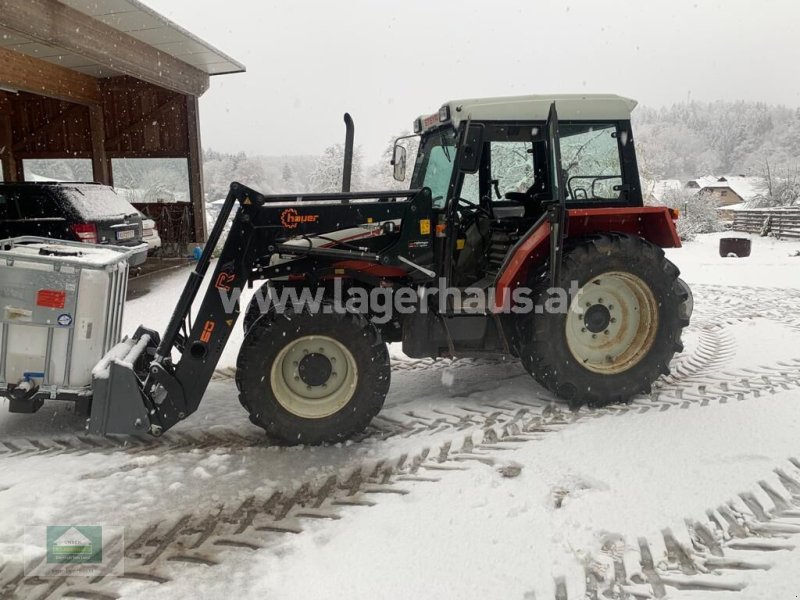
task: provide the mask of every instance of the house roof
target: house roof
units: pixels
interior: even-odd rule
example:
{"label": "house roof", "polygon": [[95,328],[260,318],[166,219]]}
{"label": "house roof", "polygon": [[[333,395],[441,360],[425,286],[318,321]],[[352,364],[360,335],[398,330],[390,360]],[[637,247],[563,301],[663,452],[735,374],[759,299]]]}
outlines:
{"label": "house roof", "polygon": [[765,190],[762,180],[757,177],[737,175],[730,175],[721,177],[715,176],[706,176],[694,179],[687,182],[686,187],[692,188],[696,187],[701,190],[706,189],[730,189],[739,196],[746,202],[754,199],[763,194]]}
{"label": "house roof", "polygon": [[[209,75],[215,75],[246,71],[242,64],[143,4],[137,0],[60,0],[61,3],[136,39]],[[64,48],[47,44],[18,30],[0,25],[0,48],[5,48],[96,77],[108,77],[123,74],[108,66]]]}

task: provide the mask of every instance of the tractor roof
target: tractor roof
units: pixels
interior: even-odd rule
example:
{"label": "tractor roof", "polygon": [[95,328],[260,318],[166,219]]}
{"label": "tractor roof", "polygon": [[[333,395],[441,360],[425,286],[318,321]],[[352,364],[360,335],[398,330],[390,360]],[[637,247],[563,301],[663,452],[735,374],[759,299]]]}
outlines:
{"label": "tractor roof", "polygon": [[[511,120],[546,121],[551,104],[555,101],[559,120],[629,120],[632,111],[637,104],[635,100],[612,94],[562,94],[560,95],[533,95],[455,100],[446,102],[441,108],[448,107],[452,125],[457,128],[460,122],[469,118],[476,121]],[[421,121],[425,130],[444,121],[422,116]]]}

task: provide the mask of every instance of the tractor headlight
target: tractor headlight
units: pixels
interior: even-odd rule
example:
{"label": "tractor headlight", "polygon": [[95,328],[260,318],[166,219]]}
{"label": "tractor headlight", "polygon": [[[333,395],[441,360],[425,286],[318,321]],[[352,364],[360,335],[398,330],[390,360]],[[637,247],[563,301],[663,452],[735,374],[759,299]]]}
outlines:
{"label": "tractor headlight", "polygon": [[439,110],[438,114],[439,122],[444,122],[450,119],[450,112],[449,105],[443,105]]}
{"label": "tractor headlight", "polygon": [[413,125],[414,133],[421,133],[422,129],[422,121],[421,117],[415,120]]}

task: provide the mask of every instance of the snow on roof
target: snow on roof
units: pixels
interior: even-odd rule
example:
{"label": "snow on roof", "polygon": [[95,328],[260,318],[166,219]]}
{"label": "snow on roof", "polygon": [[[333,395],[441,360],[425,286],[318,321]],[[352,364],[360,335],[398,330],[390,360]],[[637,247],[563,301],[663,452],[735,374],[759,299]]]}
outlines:
{"label": "snow on roof", "polygon": [[747,203],[736,203],[738,204],[726,205],[717,207],[717,211],[733,211],[735,212],[744,210],[748,210]]}
{"label": "snow on roof", "polygon": [[732,190],[746,202],[750,201],[765,193],[763,181],[758,177],[738,175],[730,175],[726,176],[706,176],[687,181],[686,188],[713,189],[721,189],[726,188]]}
{"label": "snow on roof", "polygon": [[664,197],[668,192],[680,190],[683,186],[679,180],[675,179],[666,179],[648,183],[651,197],[659,202],[663,202]]}

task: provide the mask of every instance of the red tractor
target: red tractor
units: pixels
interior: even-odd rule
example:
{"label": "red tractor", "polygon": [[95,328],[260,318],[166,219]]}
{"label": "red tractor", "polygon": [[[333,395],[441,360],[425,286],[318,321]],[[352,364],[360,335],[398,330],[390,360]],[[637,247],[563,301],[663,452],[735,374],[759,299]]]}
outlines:
{"label": "red tractor", "polygon": [[[502,355],[518,358],[536,381],[573,406],[618,402],[648,391],[656,378],[667,373],[692,311],[691,292],[661,249],[681,246],[674,223],[678,214],[667,208],[643,206],[630,114],[636,102],[613,95],[565,95],[478,99],[448,102],[436,113],[415,120],[415,135],[397,140],[393,160],[395,180],[405,179],[408,138],[418,136],[418,150],[408,191],[348,192],[348,158],[343,193],[266,196],[234,182],[196,270],[192,273],[164,336],[142,327],[108,355],[95,382],[89,430],[99,432],[149,431],[156,436],[196,410],[239,314],[238,291],[256,281],[263,282],[244,313],[245,336],[238,358],[236,381],[241,402],[255,424],[288,443],[336,442],[364,429],[381,408],[390,385],[389,342],[399,342],[410,357],[452,357]],[[235,203],[239,205],[199,310],[190,324],[189,311]],[[347,144],[352,150],[352,121]]]}

